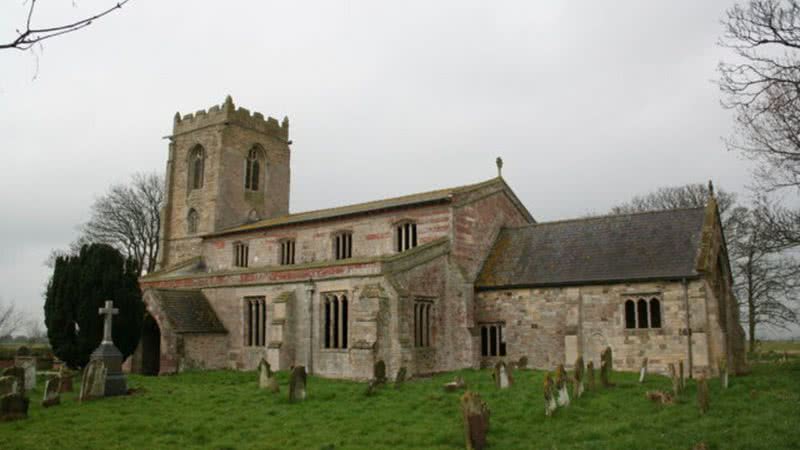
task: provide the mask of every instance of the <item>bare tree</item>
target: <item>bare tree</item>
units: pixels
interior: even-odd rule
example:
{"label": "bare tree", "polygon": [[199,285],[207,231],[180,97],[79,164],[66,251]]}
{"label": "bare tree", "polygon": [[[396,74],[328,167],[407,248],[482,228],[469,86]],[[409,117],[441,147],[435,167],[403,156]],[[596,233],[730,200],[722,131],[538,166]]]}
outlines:
{"label": "bare tree", "polygon": [[114,184],[105,195],[97,199],[93,205],[91,219],[82,227],[83,235],[80,239],[86,242],[106,243],[115,247],[127,256],[137,260],[139,274],[155,271],[159,247],[160,213],[164,197],[164,178],[152,172],[151,174],[135,174],[129,184]]}
{"label": "bare tree", "polygon": [[67,23],[43,27],[37,27],[32,24],[34,14],[37,3],[37,0],[29,0],[27,19],[22,29],[15,29],[17,36],[9,41],[0,41],[0,50],[7,49],[15,49],[23,51],[31,49],[34,45],[39,44],[43,41],[58,36],[77,31],[90,25],[95,21],[113,12],[122,8],[129,0],[124,0],[117,2],[112,6],[107,9],[87,17]]}
{"label": "bare tree", "polygon": [[24,324],[24,318],[21,312],[17,310],[13,302],[9,302],[7,303],[0,301],[0,336],[7,336],[11,335],[15,332],[19,331]]}
{"label": "bare tree", "polygon": [[[719,85],[724,97],[723,105],[735,112],[736,132],[727,142],[728,148],[746,155],[758,163],[756,174],[761,188],[768,192],[789,188],[794,195],[800,192],[800,2],[796,0],[756,0],[744,5],[737,5],[727,11],[723,21],[725,31],[719,43],[734,52],[733,62],[719,63]],[[784,235],[786,246],[800,246],[800,210],[771,210],[780,213],[776,217],[765,216],[771,223],[774,233]]]}
{"label": "bare tree", "polygon": [[748,327],[750,352],[755,348],[757,328],[770,327],[787,329],[790,324],[797,323],[799,316],[796,308],[800,294],[800,263],[788,253],[772,250],[777,247],[773,242],[775,237],[761,216],[760,209],[751,210],[743,207],[737,207],[733,214],[735,218],[730,225],[737,230],[733,233],[734,239],[727,239],[734,280],[734,289]]}

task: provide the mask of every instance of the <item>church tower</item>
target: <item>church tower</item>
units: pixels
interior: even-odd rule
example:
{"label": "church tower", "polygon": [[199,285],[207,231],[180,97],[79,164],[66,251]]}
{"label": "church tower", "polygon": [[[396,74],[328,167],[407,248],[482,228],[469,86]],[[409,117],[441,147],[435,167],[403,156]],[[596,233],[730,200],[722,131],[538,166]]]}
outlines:
{"label": "church tower", "polygon": [[162,269],[200,255],[201,236],[246,223],[288,214],[290,182],[290,152],[288,136],[288,118],[284,118],[282,122],[234,105],[232,98],[228,96],[223,104],[182,116],[176,112],[170,143],[166,172],[166,193],[161,226],[161,250],[158,267]]}

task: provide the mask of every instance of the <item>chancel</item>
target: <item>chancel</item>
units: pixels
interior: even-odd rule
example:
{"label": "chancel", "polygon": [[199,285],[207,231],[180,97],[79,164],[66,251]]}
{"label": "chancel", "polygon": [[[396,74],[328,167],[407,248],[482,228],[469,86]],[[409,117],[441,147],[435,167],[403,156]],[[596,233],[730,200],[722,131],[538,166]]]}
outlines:
{"label": "chancel", "polygon": [[552,369],[560,364],[571,370],[580,355],[590,367],[600,367],[602,350],[613,349],[613,369],[636,371],[644,355],[652,371],[666,373],[668,365],[686,361],[690,373],[715,372],[721,358],[736,372],[744,368],[744,344],[716,199],[712,192],[705,207],[538,223],[502,177],[503,159],[495,159],[497,176],[478,183],[321,210],[289,213],[291,146],[288,117],[280,121],[234,105],[230,96],[219,106],[174,118],[166,168],[167,192],[163,213],[159,268],[140,280],[148,313],[140,346],[131,361],[132,370],[162,375],[192,368],[254,370],[263,358],[275,371],[303,365],[310,375],[369,380],[376,362],[385,361],[386,375],[392,379],[402,366],[412,376],[526,359],[528,368]]}

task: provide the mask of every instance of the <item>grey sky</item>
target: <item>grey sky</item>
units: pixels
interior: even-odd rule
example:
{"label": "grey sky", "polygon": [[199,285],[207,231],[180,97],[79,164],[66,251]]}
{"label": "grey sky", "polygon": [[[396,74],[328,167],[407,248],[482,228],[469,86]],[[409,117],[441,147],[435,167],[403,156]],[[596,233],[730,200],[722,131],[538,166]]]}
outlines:
{"label": "grey sky", "polygon": [[[131,1],[126,8],[82,31],[47,42],[37,64],[33,55],[12,51],[0,52],[0,148],[4,168],[0,183],[0,275],[0,298],[17,302],[30,316],[43,317],[41,294],[49,273],[42,263],[51,249],[65,246],[74,238],[76,225],[85,221],[91,202],[113,182],[127,179],[135,171],[164,170],[168,147],[161,137],[170,133],[174,111],[186,113],[218,104],[230,93],[238,105],[279,118],[289,115],[293,140],[291,210],[295,212],[480,181],[495,176],[495,156],[505,159],[504,176],[538,221],[607,211],[611,205],[661,186],[713,180],[722,188],[742,192],[750,180],[748,161],[726,151],[720,138],[730,134],[731,115],[720,107],[714,67],[727,52],[715,45],[728,1],[418,2]],[[44,25],[103,8],[109,1],[78,0],[76,9],[68,1],[40,3],[39,20]],[[8,39],[24,19],[23,1],[9,0],[0,9],[0,33]]]}

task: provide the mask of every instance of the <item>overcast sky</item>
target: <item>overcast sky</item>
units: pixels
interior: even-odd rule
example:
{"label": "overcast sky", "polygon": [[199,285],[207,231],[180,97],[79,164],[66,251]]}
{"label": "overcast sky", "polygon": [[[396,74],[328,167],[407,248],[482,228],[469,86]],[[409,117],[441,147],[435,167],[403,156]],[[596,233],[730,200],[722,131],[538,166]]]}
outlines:
{"label": "overcast sky", "polygon": [[[232,95],[236,104],[278,118],[289,116],[292,145],[291,211],[296,212],[481,181],[496,175],[495,157],[505,159],[504,177],[538,221],[605,212],[613,205],[661,186],[713,180],[717,186],[745,194],[750,178],[749,162],[726,150],[721,139],[731,131],[731,114],[720,107],[715,68],[727,51],[716,46],[727,1],[418,2],[294,1],[132,1],[123,9],[84,30],[46,42],[37,60],[32,54],[8,50],[0,52],[0,150],[4,167],[0,179],[0,275],[0,298],[17,303],[29,316],[42,318],[42,293],[49,274],[43,263],[51,249],[67,246],[87,217],[90,204],[112,183],[126,180],[134,171],[164,171],[173,115],[207,108]],[[99,0],[41,2],[33,25],[49,25],[100,10],[112,2]],[[24,22],[23,0],[6,0],[0,8],[0,38],[7,41]]]}

